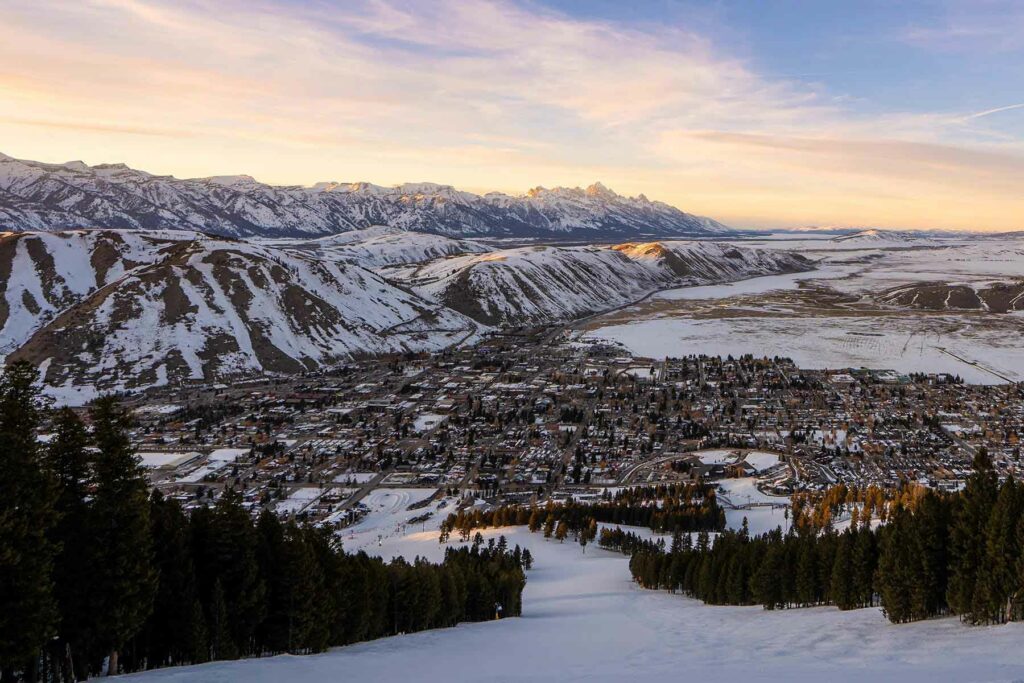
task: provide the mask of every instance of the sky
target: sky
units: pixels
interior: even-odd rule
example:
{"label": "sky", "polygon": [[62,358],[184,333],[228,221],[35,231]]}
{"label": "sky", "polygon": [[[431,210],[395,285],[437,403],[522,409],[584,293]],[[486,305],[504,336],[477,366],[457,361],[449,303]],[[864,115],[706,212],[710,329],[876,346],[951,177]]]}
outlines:
{"label": "sky", "polygon": [[807,1],[419,0],[0,0],[0,153],[42,161],[122,162],[150,172],[186,178],[245,173],[267,183],[308,185],[319,181],[438,182],[471,191],[521,193],[535,186],[585,186],[597,180],[623,194],[647,196],[740,227],[765,228],[828,225],[985,230],[1024,230],[1024,2],[1000,0]]}

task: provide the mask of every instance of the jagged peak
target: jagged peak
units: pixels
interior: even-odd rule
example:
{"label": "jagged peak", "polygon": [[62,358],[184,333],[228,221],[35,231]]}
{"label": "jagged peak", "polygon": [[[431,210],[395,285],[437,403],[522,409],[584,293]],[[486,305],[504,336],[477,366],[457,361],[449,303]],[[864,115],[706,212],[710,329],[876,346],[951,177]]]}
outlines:
{"label": "jagged peak", "polygon": [[[407,183],[386,187],[364,182],[346,183],[328,181],[309,186],[278,186],[261,183],[249,175],[225,175],[180,179],[165,175],[156,176],[118,164],[100,164],[90,167],[79,161],[59,164],[4,158],[3,173],[7,185],[19,187],[42,172],[56,174],[75,187],[80,196],[61,199],[66,210],[56,211],[29,197],[6,214],[0,227],[74,227],[80,225],[139,225],[190,228],[238,236],[310,236],[334,233],[364,225],[369,221],[390,223],[408,230],[458,236],[491,235],[495,236],[587,233],[632,235],[700,233],[725,229],[711,220],[685,214],[667,204],[619,195],[599,181],[584,187],[534,187],[524,195],[492,192],[482,196],[444,184],[428,182]],[[152,205],[142,209],[127,202],[126,196],[104,195],[105,203],[92,202],[93,193],[108,193],[119,184],[141,184],[169,190],[154,194]],[[254,201],[235,201],[243,196]]]}
{"label": "jagged peak", "polygon": [[197,179],[200,181],[228,187],[240,185],[251,185],[259,183],[251,176],[243,174],[237,175],[227,175],[213,176]]}
{"label": "jagged peak", "polygon": [[597,181],[586,188],[585,192],[589,196],[593,196],[610,199],[615,198],[619,196],[599,181]]}
{"label": "jagged peak", "polygon": [[411,183],[405,183],[395,186],[394,189],[405,195],[419,195],[445,194],[457,192],[452,185],[446,185],[429,182],[415,182]]}
{"label": "jagged peak", "polygon": [[584,188],[578,187],[570,187],[558,186],[551,188],[547,188],[543,186],[537,186],[527,191],[524,196],[528,198],[541,198],[545,196],[554,196],[591,197],[608,200],[622,199],[623,197],[598,181]]}

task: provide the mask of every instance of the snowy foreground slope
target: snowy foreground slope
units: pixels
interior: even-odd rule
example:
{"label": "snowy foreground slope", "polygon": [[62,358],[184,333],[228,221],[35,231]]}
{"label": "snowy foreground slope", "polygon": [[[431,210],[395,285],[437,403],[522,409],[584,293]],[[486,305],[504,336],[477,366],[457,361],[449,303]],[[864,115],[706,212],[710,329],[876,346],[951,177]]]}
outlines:
{"label": "snowy foreground slope", "polygon": [[[876,608],[846,612],[825,608],[767,612],[758,607],[709,607],[679,596],[641,590],[630,583],[626,557],[590,547],[584,556],[575,543],[559,544],[520,528],[503,530],[513,544],[529,547],[536,560],[524,594],[524,617],[389,638],[337,649],[321,655],[297,657],[284,656],[155,671],[127,677],[144,681],[177,681],[190,683],[372,681],[705,681],[745,683],[752,681],[831,682],[1006,682],[1024,680],[1024,626],[1017,624],[986,628],[969,628],[952,619],[891,626]],[[442,554],[433,531],[387,539],[379,550],[381,554],[425,555],[436,560]]]}
{"label": "snowy foreground slope", "polygon": [[79,228],[154,229],[184,229],[238,237],[289,237],[330,235],[381,224],[405,230],[457,236],[571,236],[706,235],[728,232],[729,228],[711,219],[687,214],[674,207],[643,197],[623,197],[597,183],[585,188],[536,188],[521,196],[492,193],[482,196],[431,183],[410,183],[386,188],[368,183],[323,182],[310,187],[265,185],[246,175],[185,179],[154,175],[119,164],[87,165],[80,161],[54,164],[14,159],[0,153],[0,230],[55,230]]}

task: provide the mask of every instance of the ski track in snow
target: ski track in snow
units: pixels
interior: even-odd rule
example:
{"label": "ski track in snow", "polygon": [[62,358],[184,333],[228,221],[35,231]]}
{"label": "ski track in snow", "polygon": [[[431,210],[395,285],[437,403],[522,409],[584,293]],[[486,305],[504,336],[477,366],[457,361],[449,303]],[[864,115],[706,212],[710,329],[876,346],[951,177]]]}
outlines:
{"label": "ski track in snow", "polygon": [[[528,547],[536,560],[524,594],[524,617],[398,636],[336,649],[316,656],[283,656],[160,670],[126,677],[143,680],[194,683],[364,681],[552,681],[707,680],[719,683],[771,681],[806,682],[868,682],[935,683],[939,681],[1006,682],[1024,679],[1024,653],[1019,646],[1024,626],[966,627],[953,618],[902,625],[890,625],[878,608],[843,612],[827,607],[769,612],[757,607],[710,607],[682,596],[640,589],[630,582],[627,557],[590,546],[584,555],[575,542],[561,544],[520,528],[483,531],[489,539],[505,534],[510,543]],[[444,555],[435,530],[388,538],[378,550],[383,557],[421,555],[437,562]]]}

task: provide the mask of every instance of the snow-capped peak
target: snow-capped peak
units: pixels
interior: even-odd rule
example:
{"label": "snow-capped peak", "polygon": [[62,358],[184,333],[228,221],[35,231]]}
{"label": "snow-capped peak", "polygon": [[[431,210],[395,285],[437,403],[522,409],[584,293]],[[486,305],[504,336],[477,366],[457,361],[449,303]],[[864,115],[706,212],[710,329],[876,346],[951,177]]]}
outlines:
{"label": "snow-capped peak", "polygon": [[618,197],[619,195],[609,189],[599,181],[587,187],[585,191],[588,196],[604,198],[605,199],[613,199]]}
{"label": "snow-capped peak", "polygon": [[726,232],[729,228],[708,218],[690,215],[664,203],[620,196],[598,181],[585,188],[536,187],[520,197],[495,192],[482,196],[428,181],[385,187],[363,182],[352,183],[322,182],[311,187],[266,185],[245,174],[186,179],[153,175],[118,164],[89,166],[81,162],[51,164],[1,157],[0,186],[7,192],[0,200],[0,229],[29,230],[54,230],[87,227],[95,228],[192,230],[233,237],[309,237],[329,235],[380,224],[404,230],[458,237],[511,237],[580,236],[627,239],[644,237],[697,236]]}

